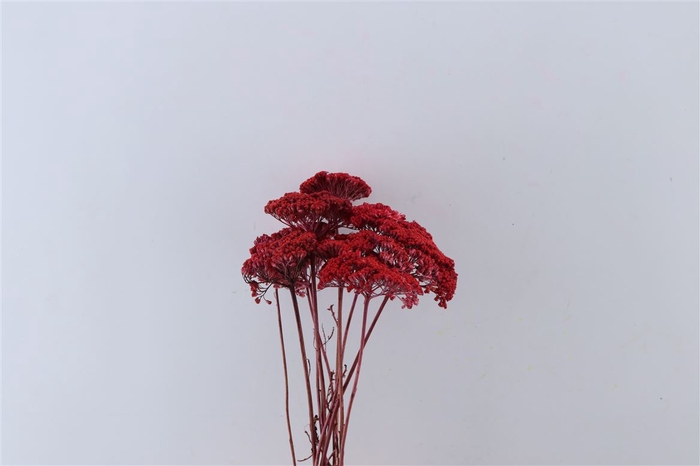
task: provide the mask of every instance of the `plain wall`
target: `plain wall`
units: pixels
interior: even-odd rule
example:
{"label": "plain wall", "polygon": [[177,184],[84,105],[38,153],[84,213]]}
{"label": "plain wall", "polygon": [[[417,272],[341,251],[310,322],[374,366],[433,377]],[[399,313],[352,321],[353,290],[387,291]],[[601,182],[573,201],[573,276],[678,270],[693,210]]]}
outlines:
{"label": "plain wall", "polygon": [[[266,202],[291,190],[320,169],[360,175],[375,189],[369,201],[386,203],[427,227],[444,252],[455,259],[459,276],[457,295],[445,311],[428,297],[410,311],[394,303],[382,317],[368,348],[350,430],[347,461],[355,464],[699,464],[698,295],[698,3],[554,3],[342,4],[127,3],[2,4],[3,165],[2,170],[2,461],[11,464],[288,464],[281,363],[274,307],[254,303],[239,271],[254,237],[282,226],[261,211]],[[305,456],[304,401],[298,359],[291,359],[294,426],[300,456]]]}

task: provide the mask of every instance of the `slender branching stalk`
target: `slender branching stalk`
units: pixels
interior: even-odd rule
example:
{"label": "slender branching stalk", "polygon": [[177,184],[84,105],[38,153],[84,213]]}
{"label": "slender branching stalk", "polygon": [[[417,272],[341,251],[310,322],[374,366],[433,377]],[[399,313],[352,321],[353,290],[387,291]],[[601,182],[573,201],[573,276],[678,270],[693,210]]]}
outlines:
{"label": "slender branching stalk", "polygon": [[339,285],[338,290],[337,334],[336,358],[335,399],[339,401],[336,409],[338,413],[337,418],[337,427],[333,430],[334,443],[334,464],[338,466],[342,466],[342,459],[339,454],[339,448],[342,441],[342,437],[344,410],[344,405],[343,401],[344,397],[343,382],[343,348],[342,344],[343,340],[342,312],[343,296],[343,287]]}
{"label": "slender branching stalk", "polygon": [[275,299],[277,310],[278,323],[281,346],[282,354],[285,388],[285,407],[286,419],[288,431],[290,448],[292,459],[292,465],[296,466],[296,456],[291,425],[289,399],[289,384],[287,362],[284,338],[282,323],[278,289],[275,288]]}
{"label": "slender branching stalk", "polygon": [[311,312],[314,324],[314,332],[316,359],[317,388],[319,400],[318,408],[319,408],[318,416],[321,424],[325,421],[326,412],[325,383],[324,369],[322,360],[325,353],[325,349],[322,342],[321,335],[321,331],[319,323],[317,290],[316,277],[316,260],[312,258],[310,266],[310,278],[311,286],[310,301],[312,304]]}
{"label": "slender branching stalk", "polygon": [[354,382],[348,405],[347,414],[344,422],[343,439],[340,448],[340,455],[344,457],[349,421],[356,394],[361,368],[365,346],[365,339],[367,324],[367,315],[371,298],[365,295],[364,300],[361,332],[360,339],[360,347],[358,353],[358,360],[357,371],[355,375]]}
{"label": "slender branching stalk", "polygon": [[[388,302],[389,298],[385,296],[374,318],[364,339],[364,344],[366,344],[377,321],[383,310]],[[360,356],[359,351],[355,358],[347,375],[347,379],[344,385],[344,389],[347,389],[348,385],[358,363],[358,359]]]}
{"label": "slender branching stalk", "polygon": [[[318,344],[316,336],[316,320],[314,317],[314,305],[310,286],[306,291],[306,292],[312,324],[312,340],[315,356],[319,355]],[[318,365],[318,357],[313,358],[315,362],[314,379],[315,386],[316,406],[322,406],[322,391],[320,379],[320,373]]]}
{"label": "slender branching stalk", "polygon": [[347,323],[346,324],[346,331],[343,340],[343,349],[342,347],[343,352],[345,351],[345,347],[346,347],[349,330],[356,303],[358,299],[359,295],[358,293],[355,293],[351,306],[349,314]]}
{"label": "slender branching stalk", "polygon": [[344,391],[342,386],[343,370],[343,353],[342,349],[343,335],[342,309],[343,303],[343,287],[338,287],[338,314],[333,313],[332,305],[330,310],[336,325],[336,366],[333,379],[329,384],[329,414],[325,421],[321,426],[320,437],[320,443],[318,454],[319,459],[324,458],[328,449],[332,441],[333,447],[331,458],[334,466],[338,465],[343,462],[339,455],[339,451],[342,428],[342,422],[344,406]]}
{"label": "slender branching stalk", "polygon": [[311,448],[311,457],[315,457],[316,452],[316,448],[318,441],[315,427],[314,410],[310,380],[310,376],[308,360],[304,340],[299,308],[297,297],[294,289],[290,287],[290,292],[294,309],[300,345],[301,351],[302,361],[304,368],[305,380],[307,395],[307,401],[309,413],[309,424]]}

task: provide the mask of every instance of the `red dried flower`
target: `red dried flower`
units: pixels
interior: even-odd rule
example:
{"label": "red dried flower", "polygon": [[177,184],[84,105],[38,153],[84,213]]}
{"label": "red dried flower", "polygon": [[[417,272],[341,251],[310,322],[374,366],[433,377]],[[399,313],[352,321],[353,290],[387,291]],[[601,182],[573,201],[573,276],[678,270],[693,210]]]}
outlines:
{"label": "red dried flower", "polygon": [[352,201],[367,197],[371,194],[371,188],[361,178],[344,173],[329,173],[325,171],[321,171],[300,185],[300,192],[308,194],[326,191],[338,197]]}
{"label": "red dried flower", "polygon": [[346,234],[337,234],[332,237],[323,239],[319,243],[316,253],[317,257],[322,261],[326,261],[334,257],[337,257],[343,249],[345,243],[345,239],[349,236]]}
{"label": "red dried flower", "polygon": [[329,259],[319,273],[319,288],[331,286],[343,287],[351,291],[356,291],[370,298],[385,295],[393,299],[397,297],[402,301],[404,307],[409,308],[418,303],[418,296],[424,294],[420,284],[411,274],[412,266],[408,256],[392,238],[385,237],[370,231],[361,231],[347,236],[344,240],[338,240],[335,246],[339,251],[337,255]]}
{"label": "red dried flower", "polygon": [[420,282],[424,292],[431,292],[435,294],[435,299],[441,307],[446,307],[446,303],[454,296],[457,280],[457,275],[454,269],[454,261],[443,254],[435,244],[429,232],[415,221],[409,222],[405,220],[405,216],[382,204],[365,204],[354,207],[351,222],[354,227],[361,230],[369,230],[394,239],[407,253],[413,265],[412,275]]}
{"label": "red dried flower", "polygon": [[265,212],[271,215],[286,225],[306,231],[315,232],[319,238],[334,232],[341,226],[348,222],[352,207],[349,200],[337,197],[325,191],[313,193],[288,193],[278,199],[269,201],[265,208]]}
{"label": "red dried flower", "polygon": [[[250,256],[242,265],[242,275],[257,303],[264,299],[269,288],[274,287],[284,371],[285,393],[289,395],[289,383],[282,317],[277,288],[289,288],[291,294],[304,370],[310,429],[307,433],[311,446],[311,457],[314,464],[329,465],[328,451],[330,447],[334,463],[343,462],[348,421],[351,414],[366,344],[372,331],[388,300],[400,299],[403,308],[412,308],[424,293],[433,293],[440,306],[445,308],[454,295],[457,279],[453,261],[441,252],[426,229],[385,205],[367,203],[353,207],[352,201],[369,196],[371,189],[362,179],[343,173],[330,173],[323,171],[301,184],[299,192],[289,193],[267,203],[264,210],[287,226],[275,234],[258,236],[250,250]],[[336,360],[334,365],[329,361],[326,344],[334,332],[327,336],[320,318],[320,306],[317,291],[326,287],[338,287],[338,310],[328,307],[336,324]],[[350,369],[344,363],[348,332],[357,300],[364,296],[359,349]],[[316,404],[313,400],[311,376],[312,359],[307,356],[298,296],[307,297],[312,325],[315,363]],[[380,296],[384,297],[368,328],[369,300]],[[351,309],[343,321],[343,289],[354,294]],[[289,402],[286,411],[292,462],[297,462],[292,436]],[[349,392],[349,403],[345,411],[345,400]]]}
{"label": "red dried flower", "polygon": [[353,226],[358,229],[374,229],[385,220],[393,220],[402,221],[406,219],[405,215],[400,213],[381,203],[365,203],[353,207],[351,221]]}
{"label": "red dried flower", "polygon": [[[289,193],[266,204],[265,211],[290,227],[270,236],[264,235],[257,239],[251,251],[251,258],[244,263],[243,274],[258,302],[270,286],[281,286],[295,289],[299,293],[303,293],[308,285],[308,269],[312,259],[319,268],[319,287],[338,286],[357,291],[369,297],[384,295],[402,300],[405,308],[418,303],[418,295],[433,293],[438,304],[443,307],[453,298],[457,281],[453,260],[444,255],[435,244],[431,235],[418,222],[408,221],[404,215],[383,204],[364,204],[352,207],[351,201],[368,196],[372,190],[362,179],[344,173],[319,172],[300,186],[301,193]],[[340,227],[346,227],[357,231],[346,235],[337,234]]]}
{"label": "red dried flower", "polygon": [[242,269],[242,273],[245,280],[250,286],[253,297],[259,302],[271,285],[297,289],[303,287],[305,283],[309,259],[311,254],[316,248],[318,243],[316,237],[313,233],[291,228],[286,228],[271,235],[262,235],[255,240],[254,245],[250,250],[251,257],[244,262]]}

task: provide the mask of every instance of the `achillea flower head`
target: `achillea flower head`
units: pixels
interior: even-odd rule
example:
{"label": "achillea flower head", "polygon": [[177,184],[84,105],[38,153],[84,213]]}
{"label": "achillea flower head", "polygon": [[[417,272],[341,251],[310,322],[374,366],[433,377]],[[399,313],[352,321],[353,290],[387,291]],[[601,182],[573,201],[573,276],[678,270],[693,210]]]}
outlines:
{"label": "achillea flower head", "polygon": [[298,229],[285,228],[280,231],[271,235],[262,235],[255,240],[254,245],[250,250],[251,257],[244,262],[242,272],[245,281],[250,285],[252,294],[258,304],[270,286],[278,286],[296,289],[305,284],[310,255],[317,248],[317,240],[315,234]]}
{"label": "achillea flower head", "polygon": [[345,241],[338,255],[329,259],[319,273],[319,288],[334,286],[357,292],[368,298],[380,296],[387,296],[391,299],[398,298],[402,301],[403,307],[409,308],[418,303],[418,296],[424,294],[420,284],[410,273],[411,269],[408,260],[408,256],[395,246],[390,238],[382,238],[378,235],[369,231],[363,231],[349,235]]}
{"label": "achillea flower head", "polygon": [[325,171],[321,171],[301,184],[299,192],[307,194],[326,191],[337,197],[353,201],[370,196],[371,188],[361,178],[344,173],[329,173]]}
{"label": "achillea flower head", "polygon": [[365,203],[353,207],[351,219],[352,225],[358,229],[375,229],[385,221],[392,220],[406,220],[405,215],[392,209],[388,206],[381,203]]}
{"label": "achillea flower head", "polygon": [[457,275],[454,269],[454,261],[443,254],[435,244],[432,237],[423,226],[414,221],[407,221],[404,215],[397,212],[385,205],[365,203],[354,207],[351,221],[354,228],[361,230],[370,230],[380,235],[392,238],[406,251],[413,265],[412,275],[419,281],[425,293],[431,292],[440,306],[446,308],[447,301],[451,300],[456,289]]}
{"label": "achillea flower head", "polygon": [[288,226],[315,233],[320,237],[332,233],[349,221],[352,207],[350,201],[336,196],[326,191],[311,193],[288,193],[278,199],[269,201],[265,208],[265,212],[271,215],[284,224]]}

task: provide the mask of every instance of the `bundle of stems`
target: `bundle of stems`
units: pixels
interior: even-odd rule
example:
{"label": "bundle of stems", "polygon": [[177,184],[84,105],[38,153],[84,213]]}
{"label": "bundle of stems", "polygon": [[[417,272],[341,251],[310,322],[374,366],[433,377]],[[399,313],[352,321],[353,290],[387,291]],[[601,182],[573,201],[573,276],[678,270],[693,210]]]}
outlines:
{"label": "bundle of stems", "polygon": [[[306,294],[309,314],[313,324],[311,330],[314,352],[312,365],[307,350],[299,300],[296,293],[290,290],[304,374],[308,414],[309,428],[306,432],[310,445],[310,456],[299,460],[294,445],[290,412],[287,355],[282,320],[279,290],[275,288],[275,298],[284,371],[285,393],[285,408],[292,464],[311,459],[313,466],[339,466],[344,464],[344,455],[350,418],[357,391],[366,346],[378,320],[389,300],[389,296],[383,296],[376,310],[371,313],[370,304],[373,298],[358,292],[345,293],[342,287],[338,287],[336,303],[327,308],[335,326],[327,333],[320,321],[315,275],[312,269],[309,289]],[[358,350],[347,355],[348,337],[356,308],[361,308]],[[346,293],[352,297],[348,310],[344,313],[344,300]],[[334,344],[330,344],[334,337]]]}

